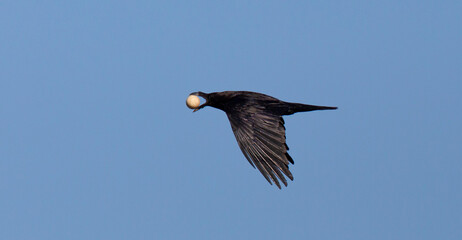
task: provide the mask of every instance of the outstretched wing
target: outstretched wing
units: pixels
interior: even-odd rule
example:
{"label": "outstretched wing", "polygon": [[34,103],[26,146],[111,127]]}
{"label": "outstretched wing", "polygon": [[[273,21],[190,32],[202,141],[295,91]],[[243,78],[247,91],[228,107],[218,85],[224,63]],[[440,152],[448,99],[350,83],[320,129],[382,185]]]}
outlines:
{"label": "outstretched wing", "polygon": [[256,108],[249,111],[234,111],[231,113],[227,113],[232,128],[240,148],[247,159],[254,168],[257,167],[271,185],[272,181],[280,188],[279,178],[286,187],[287,183],[284,174],[293,181],[293,177],[289,169],[289,163],[295,163],[287,152],[289,148],[286,143],[284,121],[281,116],[272,114]]}

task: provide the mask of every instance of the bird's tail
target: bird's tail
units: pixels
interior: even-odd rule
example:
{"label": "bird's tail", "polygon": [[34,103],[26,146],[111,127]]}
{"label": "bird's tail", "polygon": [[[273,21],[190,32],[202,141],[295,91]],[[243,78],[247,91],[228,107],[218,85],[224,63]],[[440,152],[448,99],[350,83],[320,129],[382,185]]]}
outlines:
{"label": "bird's tail", "polygon": [[296,103],[291,103],[287,115],[289,115],[298,112],[302,112],[320,110],[333,110],[337,109],[337,107],[321,106],[312,105]]}

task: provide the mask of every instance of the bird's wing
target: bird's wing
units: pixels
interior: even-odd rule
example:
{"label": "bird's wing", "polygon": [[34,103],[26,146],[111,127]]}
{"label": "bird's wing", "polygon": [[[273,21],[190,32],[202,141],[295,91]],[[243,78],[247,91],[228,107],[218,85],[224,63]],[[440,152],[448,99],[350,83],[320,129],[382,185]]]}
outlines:
{"label": "bird's wing", "polygon": [[278,178],[287,186],[287,182],[284,176],[284,173],[289,179],[293,180],[293,176],[289,170],[289,163],[295,163],[287,152],[289,148],[286,143],[284,121],[282,117],[278,115],[274,115],[262,110],[254,109],[251,111],[235,111],[227,114],[239,146],[246,158],[254,168],[257,167],[270,184],[272,184],[271,179],[280,189],[281,187]]}

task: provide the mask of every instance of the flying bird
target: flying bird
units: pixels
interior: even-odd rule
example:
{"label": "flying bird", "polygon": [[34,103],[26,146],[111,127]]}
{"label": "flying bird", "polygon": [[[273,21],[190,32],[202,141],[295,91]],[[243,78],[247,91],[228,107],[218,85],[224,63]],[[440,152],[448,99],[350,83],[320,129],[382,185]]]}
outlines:
{"label": "flying bird", "polygon": [[[253,167],[258,169],[270,184],[275,183],[280,190],[281,186],[279,180],[287,187],[287,183],[286,176],[293,181],[293,176],[289,169],[289,164],[294,162],[288,152],[289,148],[286,143],[285,129],[283,115],[290,115],[299,112],[304,112],[318,110],[328,110],[337,109],[337,107],[319,106],[296,103],[285,102],[264,94],[246,91],[225,91],[211,93],[195,92],[191,93],[187,99],[186,103],[189,108],[194,109],[195,112],[207,106],[213,107],[224,111],[227,115],[238,144],[245,157]],[[199,96],[206,100],[204,102],[201,106]]]}

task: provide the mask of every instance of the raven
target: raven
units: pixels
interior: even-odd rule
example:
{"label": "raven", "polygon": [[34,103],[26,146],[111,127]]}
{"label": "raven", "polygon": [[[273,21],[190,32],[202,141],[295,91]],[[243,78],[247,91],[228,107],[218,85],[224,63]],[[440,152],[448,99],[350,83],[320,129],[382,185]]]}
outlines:
{"label": "raven", "polygon": [[202,97],[206,101],[201,105],[194,106],[194,113],[206,106],[210,106],[224,111],[227,115],[238,144],[245,157],[255,169],[255,165],[272,186],[272,180],[280,190],[281,186],[278,179],[287,187],[287,183],[284,174],[290,179],[293,180],[292,174],[289,170],[289,163],[295,164],[293,160],[287,152],[289,148],[286,143],[285,129],[284,124],[283,115],[290,115],[299,112],[321,110],[338,109],[335,107],[319,106],[285,102],[264,94],[246,91],[226,91],[222,92],[214,92],[210,93],[196,92],[191,93],[190,95]]}

